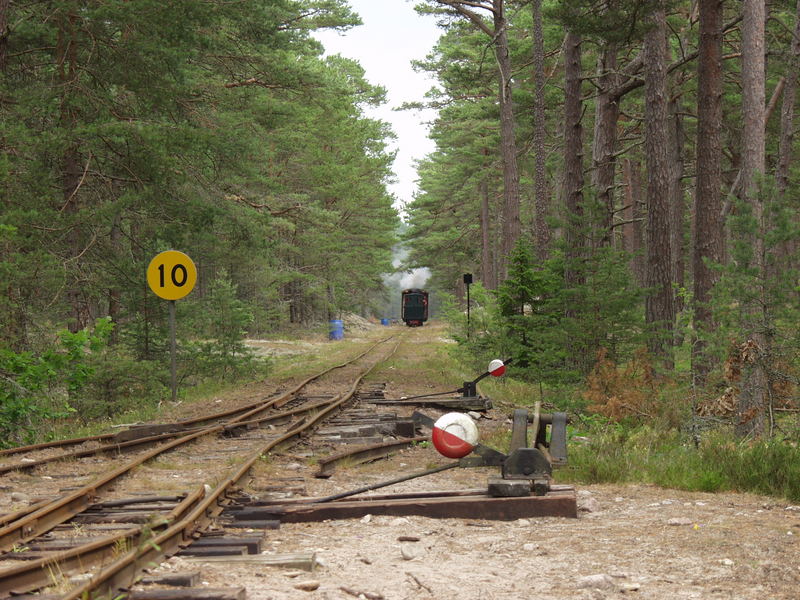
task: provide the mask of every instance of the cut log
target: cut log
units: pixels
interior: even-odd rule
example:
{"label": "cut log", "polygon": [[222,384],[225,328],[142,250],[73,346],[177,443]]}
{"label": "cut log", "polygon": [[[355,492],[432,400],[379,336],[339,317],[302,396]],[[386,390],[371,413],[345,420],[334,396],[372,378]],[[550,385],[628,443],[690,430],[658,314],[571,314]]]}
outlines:
{"label": "cut log", "polygon": [[142,496],[133,498],[129,498],[117,500],[106,501],[93,505],[93,508],[111,508],[139,504],[168,503],[174,506],[185,498],[185,494],[178,496]]}
{"label": "cut log", "polygon": [[171,424],[162,424],[135,426],[130,429],[122,431],[114,435],[112,439],[113,443],[120,443],[167,433],[177,432],[186,430],[189,426],[173,423]]}
{"label": "cut log", "polygon": [[246,600],[246,589],[242,587],[238,588],[187,588],[148,590],[132,590],[126,594],[127,600]]}
{"label": "cut log", "polygon": [[192,562],[224,563],[239,564],[244,564],[256,566],[269,566],[285,568],[291,568],[309,571],[314,571],[316,564],[316,560],[315,553],[303,553],[276,555],[251,555],[239,556],[194,558],[188,557],[183,559]]}
{"label": "cut log", "polygon": [[360,437],[339,437],[335,436],[325,437],[323,435],[322,440],[326,442],[335,444],[360,445],[374,445],[382,443],[384,441],[382,436]]}
{"label": "cut log", "polygon": [[492,408],[492,404],[490,399],[481,397],[456,397],[454,398],[423,398],[407,400],[399,399],[374,400],[373,403],[379,405],[412,406],[416,407],[421,406],[440,407],[450,409],[456,409],[482,411],[488,410]]}
{"label": "cut log", "polygon": [[243,546],[247,548],[247,554],[259,554],[262,550],[263,537],[240,537],[230,536],[216,537],[201,537],[193,542],[188,548],[237,546]]}
{"label": "cut log", "polygon": [[245,529],[252,529],[275,530],[280,529],[280,521],[273,519],[264,519],[258,520],[228,520],[223,522],[228,528]]}
{"label": "cut log", "polygon": [[248,554],[247,547],[242,545],[238,546],[223,546],[219,547],[209,546],[199,547],[193,545],[177,552],[176,555],[182,557],[192,557],[227,556],[242,556]]}
{"label": "cut log", "polygon": [[169,573],[148,575],[142,578],[139,583],[146,585],[165,585],[177,587],[192,587],[197,585],[200,581],[200,572],[179,572],[177,573]]}

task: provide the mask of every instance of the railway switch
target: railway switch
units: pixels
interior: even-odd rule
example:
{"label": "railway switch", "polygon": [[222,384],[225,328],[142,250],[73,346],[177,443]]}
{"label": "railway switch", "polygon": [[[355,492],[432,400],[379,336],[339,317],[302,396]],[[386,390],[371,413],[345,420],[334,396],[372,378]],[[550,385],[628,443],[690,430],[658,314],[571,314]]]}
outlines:
{"label": "railway switch", "polygon": [[[434,445],[441,454],[450,458],[458,458],[459,454],[451,450],[457,445],[462,453],[456,467],[500,466],[500,477],[489,478],[488,493],[492,496],[510,496],[545,495],[551,488],[553,466],[565,465],[567,459],[566,444],[566,413],[540,413],[538,402],[531,417],[527,409],[516,409],[512,416],[512,434],[508,453],[504,454],[481,444],[477,443],[477,435],[466,440],[464,419],[472,419],[460,413],[448,413],[435,422],[429,417],[416,411],[412,417],[419,424],[431,428]],[[529,446],[528,435],[530,430],[532,442]],[[467,451],[471,447],[471,453]]]}
{"label": "railway switch", "polygon": [[464,382],[462,387],[455,391],[462,393],[464,398],[474,398],[478,397],[477,384],[483,379],[489,376],[500,377],[506,372],[506,365],[512,362],[512,359],[508,359],[504,361],[498,359],[494,359],[489,364],[487,371],[482,374],[475,379],[471,381]]}

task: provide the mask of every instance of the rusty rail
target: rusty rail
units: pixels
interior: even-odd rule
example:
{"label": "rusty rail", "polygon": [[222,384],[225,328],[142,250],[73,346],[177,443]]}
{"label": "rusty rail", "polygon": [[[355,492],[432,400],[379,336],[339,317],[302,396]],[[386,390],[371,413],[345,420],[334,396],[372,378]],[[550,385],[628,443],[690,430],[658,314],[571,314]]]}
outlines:
{"label": "rusty rail", "polygon": [[[150,563],[159,562],[166,556],[173,554],[183,545],[189,542],[193,536],[208,527],[214,518],[222,512],[225,495],[233,490],[261,457],[281,445],[299,436],[313,427],[326,416],[338,408],[352,397],[361,382],[374,368],[374,363],[356,378],[349,391],[333,398],[329,405],[309,420],[292,429],[253,452],[237,470],[210,493],[199,504],[185,519],[176,523],[154,538],[152,542],[125,555],[97,574],[90,580],[65,595],[61,600],[78,600],[105,594],[113,595],[134,583],[138,573]],[[396,344],[394,348],[384,360],[392,356],[400,344]]]}
{"label": "rusty rail", "polygon": [[122,542],[137,547],[147,542],[148,530],[157,533],[171,523],[182,519],[205,495],[205,488],[201,486],[193,493],[188,495],[167,515],[159,522],[151,523],[146,527],[134,527],[115,535],[105,537],[96,541],[40,559],[27,562],[11,569],[0,571],[0,593],[7,593],[20,589],[37,589],[52,583],[52,577],[47,567],[55,564],[59,565],[59,569],[64,573],[107,561],[112,558]]}
{"label": "rusty rail", "polygon": [[35,451],[37,450],[68,445],[75,445],[91,441],[99,441],[113,438],[115,434],[108,433],[92,436],[45,442],[31,445],[14,447],[0,450],[0,456],[4,456]]}
{"label": "rusty rail", "polygon": [[57,525],[63,523],[86,509],[97,501],[97,494],[110,486],[112,482],[146,461],[166,451],[205,435],[221,431],[223,426],[219,425],[179,438],[149,451],[143,455],[104,475],[92,483],[50,503],[35,511],[0,528],[0,550],[7,551],[11,549],[17,544],[26,542],[48,531]]}
{"label": "rusty rail", "polygon": [[318,461],[319,468],[315,476],[321,478],[329,477],[338,465],[348,462],[361,463],[385,457],[398,450],[420,442],[428,440],[429,436],[418,436],[420,437],[405,438],[368,446],[364,446],[351,449],[347,449]]}
{"label": "rusty rail", "polygon": [[[360,359],[377,346],[389,340],[391,336],[377,342],[360,354],[344,362],[327,368],[306,378],[289,390],[271,398],[237,408],[162,425],[157,427],[172,427],[176,429],[154,435],[149,435],[103,445],[96,448],[69,452],[29,462],[0,466],[0,475],[9,472],[31,470],[42,465],[59,461],[85,457],[108,452],[116,452],[146,444],[155,443],[181,435],[186,435],[204,429],[209,429],[213,426],[199,427],[192,429],[187,426],[211,421],[215,421],[236,415],[224,424],[230,425],[247,422],[255,423],[260,420],[250,418],[272,408],[283,406],[300,390],[311,382],[322,377],[333,370],[344,367]],[[101,435],[37,444],[4,450],[0,450],[0,456],[68,445],[75,445],[90,441],[114,440],[120,434],[103,434]],[[136,432],[137,427],[119,433]],[[271,416],[260,421],[266,421],[277,417]],[[8,519],[0,516],[0,523]],[[147,430],[147,426],[143,426],[139,429]]]}
{"label": "rusty rail", "polygon": [[[313,427],[322,419],[352,397],[361,381],[376,365],[371,366],[358,377],[348,393],[335,396],[328,403],[317,403],[261,419],[247,419],[272,406],[281,406],[307,384],[335,369],[354,363],[380,344],[389,341],[390,337],[378,342],[356,357],[307,378],[292,389],[257,406],[252,406],[227,423],[200,429],[177,439],[151,450],[81,489],[49,503],[38,503],[34,510],[15,519],[22,511],[6,516],[6,524],[0,528],[0,550],[9,550],[17,544],[29,541],[78,514],[96,502],[98,493],[109,487],[110,483],[158,454],[203,436],[222,432],[226,426],[245,426],[310,411],[319,410],[317,414],[254,452],[237,471],[208,495],[198,491],[188,497],[162,522],[148,528],[155,536],[143,541],[144,525],[47,558],[47,564],[61,563],[63,570],[73,570],[78,564],[83,568],[101,561],[107,561],[113,551],[117,551],[120,540],[126,539],[137,547],[75,591],[75,599],[91,591],[97,593],[130,585],[140,565],[146,565],[187,545],[192,536],[206,528],[212,519],[220,513],[226,503],[225,496],[247,473],[261,456]],[[27,564],[0,572],[0,591],[16,590],[20,588],[35,589],[49,583],[40,561],[31,561]]]}

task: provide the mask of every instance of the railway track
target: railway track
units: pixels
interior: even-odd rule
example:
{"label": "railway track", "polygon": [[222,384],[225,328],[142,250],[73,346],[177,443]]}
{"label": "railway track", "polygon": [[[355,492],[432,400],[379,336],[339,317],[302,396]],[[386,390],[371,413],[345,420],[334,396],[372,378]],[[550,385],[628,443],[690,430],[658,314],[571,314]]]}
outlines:
{"label": "railway track", "polygon": [[318,373],[283,392],[237,408],[177,422],[131,428],[119,433],[13,449],[0,454],[0,487],[18,488],[35,469],[38,476],[81,485],[63,488],[53,498],[43,499],[0,517],[0,598],[40,590],[64,599],[113,597],[131,586],[146,567],[182,550],[219,521],[223,511],[234,503],[251,470],[263,458],[297,442],[343,409],[371,369],[392,355],[400,342],[387,337],[352,359]]}

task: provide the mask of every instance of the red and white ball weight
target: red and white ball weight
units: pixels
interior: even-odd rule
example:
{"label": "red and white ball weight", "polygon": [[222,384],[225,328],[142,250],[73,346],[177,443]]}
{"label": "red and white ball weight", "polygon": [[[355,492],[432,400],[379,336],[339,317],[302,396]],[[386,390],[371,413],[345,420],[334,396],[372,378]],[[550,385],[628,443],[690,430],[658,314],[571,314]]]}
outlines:
{"label": "red and white ball weight", "polygon": [[461,458],[472,452],[478,442],[479,434],[477,427],[474,422],[468,415],[453,412],[445,414],[434,423],[432,434],[432,441],[434,446],[439,453],[449,458]]}

